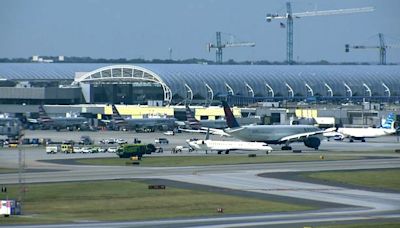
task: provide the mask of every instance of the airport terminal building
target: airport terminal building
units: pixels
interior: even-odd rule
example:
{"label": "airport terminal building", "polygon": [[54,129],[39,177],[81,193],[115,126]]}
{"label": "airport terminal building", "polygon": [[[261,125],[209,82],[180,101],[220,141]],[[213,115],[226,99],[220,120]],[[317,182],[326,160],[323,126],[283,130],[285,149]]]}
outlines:
{"label": "airport terminal building", "polygon": [[187,100],[193,104],[210,104],[225,96],[232,104],[239,105],[253,103],[257,101],[309,101],[334,102],[359,101],[363,100],[379,102],[400,102],[400,66],[396,65],[290,65],[214,65],[192,64],[133,64],[123,65],[101,64],[39,63],[0,63],[0,104],[103,104],[107,103],[124,104],[180,104]]}

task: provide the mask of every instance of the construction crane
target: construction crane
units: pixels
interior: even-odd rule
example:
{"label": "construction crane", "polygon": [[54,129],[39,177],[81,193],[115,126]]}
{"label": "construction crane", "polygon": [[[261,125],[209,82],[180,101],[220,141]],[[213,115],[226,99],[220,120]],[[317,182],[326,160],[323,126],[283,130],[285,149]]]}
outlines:
{"label": "construction crane", "polygon": [[344,9],[333,10],[315,11],[309,11],[296,13],[292,13],[291,3],[287,1],[286,6],[286,15],[272,14],[267,14],[266,19],[267,22],[270,22],[275,19],[286,19],[286,25],[281,22],[280,26],[287,29],[287,64],[293,64],[293,19],[298,18],[310,16],[325,16],[343,14],[370,12],[374,11],[373,7],[354,8]]}
{"label": "construction crane", "polygon": [[379,40],[379,45],[375,46],[357,45],[355,45],[351,46],[350,44],[346,44],[345,47],[345,52],[349,52],[350,50],[350,48],[355,49],[378,49],[379,51],[379,64],[382,65],[386,65],[386,50],[389,48],[400,48],[400,45],[386,45],[385,42],[384,35],[381,33],[378,34]]}
{"label": "construction crane", "polygon": [[216,63],[218,64],[222,64],[223,60],[223,48],[232,47],[254,47],[256,43],[252,42],[237,42],[231,41],[224,44],[222,44],[221,36],[221,32],[216,32],[216,44],[209,43],[208,46],[208,50],[210,53],[211,49],[212,48],[216,48]]}

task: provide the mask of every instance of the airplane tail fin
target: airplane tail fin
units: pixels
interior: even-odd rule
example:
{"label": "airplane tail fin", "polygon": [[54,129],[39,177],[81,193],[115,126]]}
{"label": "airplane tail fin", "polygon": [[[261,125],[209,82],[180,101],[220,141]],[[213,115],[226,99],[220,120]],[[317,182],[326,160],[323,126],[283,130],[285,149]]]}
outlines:
{"label": "airplane tail fin", "polygon": [[125,124],[125,119],[122,117],[114,104],[112,104],[112,118],[115,124],[117,125],[121,125]]}
{"label": "airplane tail fin", "polygon": [[186,107],[186,114],[187,120],[189,124],[190,128],[195,129],[200,129],[200,125],[199,121],[195,119],[194,114],[191,110],[187,104]]}
{"label": "airplane tail fin", "polygon": [[48,115],[43,106],[44,105],[40,105],[39,108],[39,119],[38,117],[39,122],[44,124],[49,123],[53,121],[49,115],[48,117]]}
{"label": "airplane tail fin", "polygon": [[382,128],[389,129],[394,129],[396,128],[395,124],[396,125],[395,117],[393,113],[389,113],[385,121],[382,125]]}
{"label": "airplane tail fin", "polygon": [[240,127],[240,126],[237,121],[232,112],[227,102],[226,101],[222,101],[222,103],[224,110],[226,121],[229,128],[236,128]]}

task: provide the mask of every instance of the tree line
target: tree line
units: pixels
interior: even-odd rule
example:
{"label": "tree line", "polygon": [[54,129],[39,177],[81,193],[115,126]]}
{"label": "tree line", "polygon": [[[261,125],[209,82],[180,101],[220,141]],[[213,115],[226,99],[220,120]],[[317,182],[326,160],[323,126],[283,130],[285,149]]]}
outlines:
{"label": "tree line", "polygon": [[[41,56],[41,58],[55,62],[60,63],[108,63],[112,64],[119,63],[117,64],[142,63],[169,64],[203,64],[216,65],[217,63],[211,60],[198,58],[193,58],[181,60],[169,59],[156,59],[148,60],[141,58],[128,59],[124,58],[111,59],[107,58],[75,57],[77,56],[64,57],[64,61],[58,61],[58,56]],[[224,65],[285,65],[288,63],[285,61],[270,61],[266,60],[250,61],[237,61],[230,59],[222,63]],[[300,65],[372,65],[375,63],[363,62],[331,62],[324,60],[312,62],[296,62],[293,64]],[[31,57],[29,58],[0,58],[0,63],[28,63],[33,62]]]}

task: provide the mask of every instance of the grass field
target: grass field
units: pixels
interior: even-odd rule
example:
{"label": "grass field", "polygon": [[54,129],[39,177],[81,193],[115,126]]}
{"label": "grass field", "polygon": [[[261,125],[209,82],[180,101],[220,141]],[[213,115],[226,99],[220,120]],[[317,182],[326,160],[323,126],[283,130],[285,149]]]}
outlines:
{"label": "grass field", "polygon": [[[50,184],[28,184],[23,207],[24,216],[14,216],[7,218],[0,217],[0,224],[43,223],[52,223],[86,221],[137,220],[179,217],[212,216],[222,215],[216,212],[217,208],[224,208],[224,214],[259,213],[285,211],[307,210],[315,209],[309,206],[297,205],[256,199],[202,191],[183,189],[168,187],[164,190],[150,190],[145,182],[122,180],[116,181],[77,182]],[[8,198],[16,198],[18,186],[8,186]]]}
{"label": "grass field", "polygon": [[3,173],[13,173],[18,172],[18,169],[4,168],[0,168],[0,174]]}
{"label": "grass field", "polygon": [[319,226],[312,227],[315,228],[396,228],[400,227],[400,222],[390,222],[386,223],[373,223],[355,224],[343,225],[345,224],[337,225]]}
{"label": "grass field", "polygon": [[[248,164],[261,163],[284,162],[309,161],[314,161],[321,160],[320,156],[323,155],[325,160],[329,161],[336,160],[361,159],[363,157],[355,156],[341,156],[317,154],[308,155],[302,154],[304,155],[263,155],[255,157],[249,157],[246,155],[219,155],[197,156],[149,156],[143,157],[140,162],[140,166],[164,167],[179,166],[221,165],[236,164]],[[130,159],[112,158],[93,158],[89,159],[75,159],[80,164],[101,165],[124,166]]]}
{"label": "grass field", "polygon": [[332,181],[342,183],[368,187],[383,189],[395,190],[400,191],[400,169],[392,169],[388,170],[380,170],[346,171],[340,171],[308,173],[301,174],[306,177],[313,178],[321,180]]}

